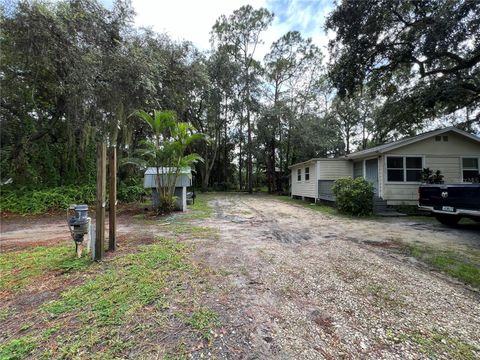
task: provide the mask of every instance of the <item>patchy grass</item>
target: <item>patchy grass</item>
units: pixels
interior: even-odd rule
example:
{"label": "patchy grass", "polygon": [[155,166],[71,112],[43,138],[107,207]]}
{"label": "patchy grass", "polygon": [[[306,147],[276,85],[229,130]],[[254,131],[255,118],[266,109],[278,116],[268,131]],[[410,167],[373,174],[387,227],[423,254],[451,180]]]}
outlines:
{"label": "patchy grass", "polygon": [[0,321],[3,321],[7,319],[13,312],[13,310],[7,307],[0,309]]}
{"label": "patchy grass", "polygon": [[320,212],[326,215],[328,215],[346,218],[353,219],[374,219],[379,217],[374,215],[358,217],[348,215],[340,213],[335,207],[320,203],[320,204],[311,203],[309,202],[297,199],[293,199],[289,196],[281,195],[265,195],[271,197],[272,197],[280,201],[301,206],[312,210]]}
{"label": "patchy grass", "polygon": [[428,334],[417,332],[402,333],[389,329],[387,332],[387,338],[392,341],[397,342],[408,342],[416,344],[421,352],[425,354],[429,358],[434,359],[446,356],[447,358],[458,359],[472,360],[477,358],[477,354],[480,349],[474,346],[464,342],[448,334],[448,333],[435,330]]}
{"label": "patchy grass", "polygon": [[104,274],[100,275],[80,286],[72,289],[62,294],[61,299],[48,304],[43,308],[52,317],[82,309],[82,317],[99,325],[121,325],[129,312],[150,303],[154,300],[159,298],[159,294],[165,285],[165,281],[170,271],[188,266],[183,257],[184,245],[161,239],[160,243],[141,247],[138,253],[127,255],[114,260],[112,265]]}
{"label": "patchy grass", "polygon": [[29,355],[36,347],[39,341],[39,339],[29,336],[25,336],[17,339],[12,340],[4,344],[0,345],[0,359],[5,360],[13,360],[22,359]]}
{"label": "patchy grass", "polygon": [[373,304],[376,306],[386,308],[400,308],[405,306],[405,304],[399,297],[397,289],[393,287],[388,287],[382,284],[376,283],[371,283],[366,286],[362,286],[365,290],[367,294],[371,295],[373,299]]}
{"label": "patchy grass", "polygon": [[27,251],[13,252],[0,255],[0,291],[20,292],[39,277],[50,271],[57,271],[63,274],[68,273],[75,273],[88,267],[91,263],[90,258],[86,255],[80,259],[76,258],[73,242],[69,245],[41,247],[36,247]]}
{"label": "patchy grass", "polygon": [[[139,252],[118,256],[107,262],[102,262],[83,284],[64,291],[57,300],[46,303],[37,310],[37,321],[34,327],[29,319],[19,327],[17,332],[0,346],[0,359],[18,359],[30,356],[37,358],[80,358],[92,353],[91,358],[117,358],[134,345],[131,341],[131,332],[126,336],[123,332],[125,326],[135,328],[131,321],[148,312],[148,320],[152,319],[157,320],[155,330],[162,326],[161,316],[168,308],[171,301],[189,301],[193,299],[183,299],[181,294],[185,290],[183,283],[178,283],[179,279],[187,278],[194,282],[200,277],[186,257],[188,249],[185,245],[171,240],[159,239],[154,244],[139,246]],[[207,320],[192,316],[192,324],[199,326]]]}
{"label": "patchy grass", "polygon": [[308,202],[303,200],[295,199],[291,198],[290,196],[282,195],[265,195],[267,196],[275,198],[277,200],[288,203],[298,205],[317,211],[330,215],[340,215],[336,209],[332,206],[328,206],[324,204],[317,204]]}
{"label": "patchy grass", "polygon": [[201,226],[192,225],[188,223],[182,222],[177,222],[165,226],[165,229],[171,232],[176,236],[182,235],[187,236],[191,239],[216,239],[219,235],[217,230],[213,228]]}
{"label": "patchy grass", "polygon": [[202,219],[211,217],[213,213],[213,209],[208,205],[208,201],[214,196],[211,194],[201,193],[197,193],[197,198],[196,196],[195,202],[191,207],[193,214],[192,218],[197,219]]}
{"label": "patchy grass", "polygon": [[208,201],[211,197],[211,194],[206,194],[200,193],[195,200],[195,204],[190,206],[190,211],[186,214],[174,214],[164,220],[164,222],[160,224],[165,230],[170,231],[173,235],[178,236],[180,235],[185,236],[191,239],[217,239],[219,235],[217,230],[213,228],[191,224],[191,220],[202,220],[211,217],[213,213],[213,209],[208,205]]}
{"label": "patchy grass", "polygon": [[480,287],[480,251],[471,249],[468,254],[461,253],[448,250],[443,250],[437,249],[431,246],[418,244],[408,244],[405,248],[407,254],[421,260],[436,269],[475,287]]}
{"label": "patchy grass", "polygon": [[200,308],[189,315],[181,314],[177,314],[182,321],[201,334],[203,338],[207,340],[211,340],[215,328],[219,327],[221,324],[218,316],[215,312],[210,309],[206,308]]}
{"label": "patchy grass", "polygon": [[[201,302],[202,296],[210,289],[205,277],[210,270],[192,262],[186,257],[191,248],[181,242],[165,239],[157,239],[152,244],[135,246],[126,254],[121,252],[98,263],[94,263],[86,256],[77,260],[72,245],[55,245],[8,253],[0,256],[0,291],[10,292],[14,295],[29,296],[28,291],[37,291],[44,275],[50,273],[73,276],[81,276],[81,280],[69,285],[58,294],[53,294],[54,299],[31,310],[25,320],[10,307],[0,309],[0,335],[3,339],[0,348],[0,359],[22,359],[26,357],[44,359],[77,358],[106,359],[123,358],[132,356],[138,358],[149,357],[153,352],[162,358],[163,354],[173,353],[176,357],[188,354],[198,341],[211,340],[212,332],[219,323],[219,317]],[[175,213],[170,216],[153,219],[145,218],[145,214],[135,214],[135,220],[151,222],[175,236],[194,239],[218,237],[216,230],[191,223],[211,216],[213,211],[207,204],[209,196],[200,194],[188,213]],[[171,331],[176,311],[186,314],[180,329],[170,342],[161,341],[164,350],[154,343]],[[199,309],[190,314],[192,308]]]}

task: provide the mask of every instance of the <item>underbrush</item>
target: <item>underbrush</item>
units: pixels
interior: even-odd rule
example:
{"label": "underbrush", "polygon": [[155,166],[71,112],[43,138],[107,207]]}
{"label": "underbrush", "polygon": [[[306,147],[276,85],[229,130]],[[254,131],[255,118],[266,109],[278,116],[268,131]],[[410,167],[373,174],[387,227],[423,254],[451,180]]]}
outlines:
{"label": "underbrush", "polygon": [[[0,212],[9,212],[21,214],[38,214],[53,210],[66,209],[70,205],[79,203],[93,205],[96,199],[96,189],[95,185],[88,185],[74,186],[72,185],[39,190],[25,189],[1,189],[0,200]],[[127,203],[141,200],[142,196],[146,191],[141,185],[129,185],[119,184],[117,191],[117,199],[121,202]]]}
{"label": "underbrush", "polygon": [[410,244],[406,247],[406,251],[409,255],[421,260],[430,266],[436,269],[462,281],[467,284],[480,288],[480,253],[472,249],[468,255],[451,251],[436,249],[430,246],[415,244]]}

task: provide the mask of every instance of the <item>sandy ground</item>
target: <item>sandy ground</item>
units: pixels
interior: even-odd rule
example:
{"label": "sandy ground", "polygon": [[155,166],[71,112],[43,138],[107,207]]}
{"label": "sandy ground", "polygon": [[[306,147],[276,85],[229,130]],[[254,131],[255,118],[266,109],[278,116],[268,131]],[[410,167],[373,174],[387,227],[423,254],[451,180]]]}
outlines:
{"label": "sandy ground", "polygon": [[[53,215],[31,216],[24,216],[12,215],[1,218],[0,227],[0,252],[14,251],[37,246],[51,245],[57,243],[64,243],[71,244],[73,249],[75,246],[69,232],[67,224],[66,215],[62,213],[51,214]],[[159,234],[159,229],[157,225],[139,220],[138,221],[132,220],[132,216],[145,216],[142,209],[121,209],[117,217],[117,232],[118,242],[120,246],[127,235],[135,234],[135,238],[149,237],[153,237]],[[108,212],[106,218],[106,237],[108,237]],[[95,224],[95,213],[91,211],[92,224]]]}
{"label": "sandy ground", "polygon": [[[453,229],[431,222],[408,218],[397,218],[377,220],[359,220],[327,215],[304,207],[275,200],[271,197],[228,194],[215,194],[209,202],[215,214],[208,220],[191,220],[197,225],[216,229],[218,236],[189,240],[195,245],[191,260],[208,265],[216,274],[207,279],[213,284],[203,300],[221,315],[223,340],[216,340],[210,354],[215,358],[266,359],[415,359],[432,357],[430,350],[434,348],[438,358],[480,358],[480,294],[447,276],[432,271],[424,265],[398,251],[398,243],[419,242],[450,249],[480,249],[480,231],[476,225]],[[2,219],[0,242],[1,251],[14,251],[34,245],[52,244],[63,241],[72,243],[63,216]],[[122,240],[129,234],[148,237],[158,235],[161,230],[155,223],[132,221],[132,213],[119,214],[119,247],[124,246]]]}
{"label": "sandy ground", "polygon": [[[361,220],[339,218],[264,197],[233,195],[218,195],[210,203],[215,209],[215,217],[207,222],[209,227],[217,228],[220,238],[197,245],[197,257],[216,269],[223,269],[226,280],[220,285],[222,296],[219,300],[230,323],[232,333],[241,331],[244,341],[230,346],[233,353],[242,358],[312,359],[364,358],[407,359],[428,358],[429,345],[440,351],[439,358],[467,358],[471,352],[460,353],[455,350],[462,346],[472,346],[477,348],[476,356],[480,356],[480,296],[447,277],[437,273],[391,249],[399,241],[423,241],[449,247],[480,248],[480,234],[477,227],[453,230],[433,222],[427,223],[405,219]],[[443,349],[434,341],[440,341]]]}

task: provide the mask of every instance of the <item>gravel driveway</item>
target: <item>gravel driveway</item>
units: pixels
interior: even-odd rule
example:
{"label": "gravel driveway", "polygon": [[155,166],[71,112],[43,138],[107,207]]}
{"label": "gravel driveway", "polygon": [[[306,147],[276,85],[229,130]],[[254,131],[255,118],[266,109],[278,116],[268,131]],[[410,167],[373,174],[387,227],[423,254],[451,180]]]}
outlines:
{"label": "gravel driveway", "polygon": [[398,242],[421,241],[476,249],[480,248],[480,234],[476,229],[449,230],[440,225],[402,219],[360,220],[332,216],[264,196],[230,195],[217,194],[209,202],[216,212],[212,218],[201,223],[218,230],[218,238],[197,243],[195,257],[223,274],[211,296],[226,319],[229,333],[226,338],[229,354],[241,358],[316,359],[359,359],[478,358],[480,354],[480,295],[463,285],[395,251]]}

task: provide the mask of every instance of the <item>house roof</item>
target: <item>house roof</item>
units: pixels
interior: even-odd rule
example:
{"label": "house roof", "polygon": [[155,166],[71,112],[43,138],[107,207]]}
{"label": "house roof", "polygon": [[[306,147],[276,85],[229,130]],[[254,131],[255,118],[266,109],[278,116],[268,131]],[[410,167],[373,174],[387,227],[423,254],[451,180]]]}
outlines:
{"label": "house roof", "polygon": [[303,162],[293,164],[288,167],[290,169],[294,167],[303,165],[317,161],[344,161],[349,160],[345,157],[339,157],[335,158],[313,158]]}
{"label": "house roof", "polygon": [[419,141],[451,131],[480,143],[480,138],[467,132],[451,126],[441,129],[431,131],[410,137],[391,142],[367,149],[359,151],[337,158],[313,158],[309,160],[289,166],[289,168],[305,164],[319,160],[346,160],[362,158],[376,154],[381,154],[404,146],[412,144]]}
{"label": "house roof", "polygon": [[452,126],[420,134],[416,136],[406,138],[396,141],[388,143],[364,150],[358,151],[344,156],[348,159],[356,159],[375,154],[380,154],[408,145],[415,143],[419,141],[451,131],[457,133],[461,135],[469,138],[475,141],[480,142],[480,138],[465,131],[456,128]]}

